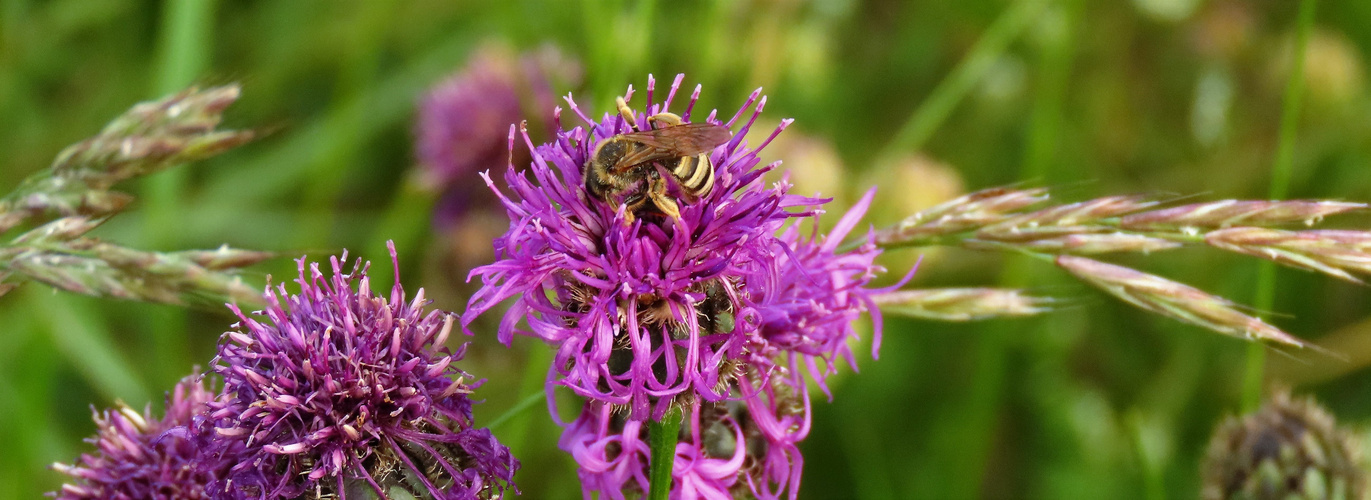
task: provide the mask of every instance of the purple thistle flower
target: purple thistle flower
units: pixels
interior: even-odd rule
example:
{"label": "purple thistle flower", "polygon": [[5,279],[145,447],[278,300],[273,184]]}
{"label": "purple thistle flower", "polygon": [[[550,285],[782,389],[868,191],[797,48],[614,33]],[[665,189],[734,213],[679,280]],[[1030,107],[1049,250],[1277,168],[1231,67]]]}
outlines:
{"label": "purple thistle flower", "polygon": [[[784,353],[795,373],[803,366],[824,391],[829,391],[823,380],[836,371],[836,360],[845,357],[855,371],[856,365],[847,342],[861,338],[852,325],[864,313],[869,313],[874,323],[872,357],[877,357],[882,333],[881,316],[871,296],[880,291],[865,288],[883,269],[873,264],[880,252],[869,235],[855,250],[837,253],[837,247],[861,219],[874,194],[873,188],[824,237],[818,234],[817,223],[808,237],[803,237],[798,225],[790,225],[777,239],[778,248],[770,268],[759,268],[746,277],[747,287],[740,296],[742,306],[739,311],[736,331],[761,339],[754,351],[765,354]],[[803,386],[803,380],[795,379],[792,385]]]}
{"label": "purple thistle flower", "polygon": [[225,379],[224,395],[210,404],[207,416],[214,434],[215,452],[237,457],[237,462],[214,488],[237,497],[291,497],[300,495],[370,490],[383,496],[396,487],[419,497],[469,498],[500,496],[519,464],[487,430],[472,428],[472,400],[467,396],[481,381],[469,382],[453,364],[462,358],[465,346],[452,353],[444,345],[454,318],[437,310],[425,313],[423,289],[409,302],[399,282],[394,244],[389,248],[397,277],[389,297],[373,294],[365,265],[360,260],[345,274],[341,258],[331,258],[333,277],[325,277],[314,263],[306,272],[305,258],[298,260],[300,293],[289,296],[284,284],[263,294],[269,308],[250,317],[230,305],[242,321],[222,339],[214,370]]}
{"label": "purple thistle flower", "polygon": [[206,403],[214,398],[214,393],[206,389],[198,373],[182,379],[167,396],[165,416],[159,420],[153,418],[150,407],[140,414],[120,402],[117,409],[95,413],[93,417],[98,429],[96,438],[86,440],[97,447],[95,454],[83,454],[75,465],[53,464],[52,468],[75,479],[75,484],[64,484],[60,490],[49,495],[62,500],[95,499],[186,499],[193,500],[210,498],[205,486],[216,479],[216,470],[206,457],[201,457],[195,441],[188,431],[194,415],[202,411]]}
{"label": "purple thistle flower", "polygon": [[[743,109],[725,123],[711,114],[703,121],[737,128],[732,139],[710,152],[717,176],[714,190],[696,202],[682,205],[680,220],[648,213],[632,222],[611,204],[588,196],[582,182],[582,168],[599,140],[632,130],[621,117],[607,115],[593,122],[567,97],[573,111],[590,125],[559,133],[556,142],[534,147],[526,133],[522,135],[533,152],[532,179],[509,168],[505,176],[511,195],[500,194],[512,221],[508,233],[496,240],[497,262],[474,270],[485,286],[473,296],[463,317],[464,326],[506,298],[519,297],[506,314],[499,331],[501,342],[509,343],[520,319],[527,319],[528,328],[517,332],[542,338],[556,347],[555,382],[569,387],[581,396],[631,408],[633,419],[660,416],[677,394],[697,394],[709,402],[726,398],[729,375],[718,370],[726,361],[771,364],[773,355],[815,339],[808,334],[780,335],[784,342],[775,346],[756,328],[725,328],[717,320],[761,299],[758,312],[772,311],[781,301],[752,295],[779,292],[791,247],[803,243],[793,236],[777,236],[787,222],[813,217],[824,201],[787,194],[784,181],[768,188],[760,177],[776,164],[759,169],[756,153],[791,122],[787,119],[759,147],[749,148],[743,138],[766,102],[758,90],[749,97]],[[663,104],[650,104],[646,114],[636,117],[640,128],[648,127],[646,117],[667,110],[680,84],[678,76]],[[850,229],[870,201],[862,201],[845,222]],[[838,311],[847,320],[866,303],[847,301],[853,309]],[[698,85],[681,117],[688,121],[699,91]],[[805,318],[824,317],[823,303],[809,301],[815,308]],[[819,249],[829,255],[845,230]],[[820,295],[832,290],[826,283],[814,282]],[[745,109],[757,104],[747,122],[740,122]],[[869,248],[854,260],[873,257],[877,250]],[[816,347],[797,352],[807,355],[819,353]]]}
{"label": "purple thistle flower", "polygon": [[[708,454],[699,439],[678,444],[676,488],[690,487],[700,495],[744,486],[761,498],[797,493],[801,460],[796,444],[809,432],[806,374],[821,384],[842,357],[854,362],[847,343],[858,335],[850,324],[864,314],[872,314],[879,347],[880,323],[867,285],[881,269],[872,262],[879,252],[869,233],[856,250],[840,252],[838,246],[864,215],[875,190],[860,200],[829,235],[801,235],[800,223],[813,223],[826,200],[791,195],[786,180],[767,187],[762,175],[778,164],[758,168],[758,153],[792,121],[786,120],[755,148],[743,139],[766,103],[759,90],[726,122],[712,112],[700,121],[729,127],[733,138],[708,153],[715,170],[714,189],[697,200],[680,199],[680,218],[649,212],[629,214],[621,206],[589,195],[583,183],[583,168],[601,140],[634,130],[618,113],[592,120],[567,96],[569,107],[586,125],[559,132],[555,141],[535,147],[526,130],[520,135],[533,153],[531,167],[522,173],[508,166],[504,193],[486,178],[505,206],[511,221],[509,230],[495,242],[497,262],[472,271],[483,280],[462,318],[464,327],[506,299],[514,299],[499,327],[499,339],[508,345],[516,333],[542,339],[557,349],[546,390],[562,384],[589,401],[581,417],[567,425],[561,446],[579,461],[584,488],[616,497],[624,487],[644,489],[647,454],[642,421],[661,417],[672,404],[684,407],[697,433],[721,422],[708,408],[745,402],[749,418],[733,420],[733,427],[762,437],[766,451],[733,466],[733,455]],[[650,116],[668,111],[683,78],[678,75],[662,103],[653,102],[654,82],[649,76],[645,113],[633,116],[638,129],[648,129]],[[700,91],[698,85],[680,114],[688,124]],[[508,147],[514,149],[515,129],[511,127]],[[785,401],[804,403],[793,412]]]}
{"label": "purple thistle flower", "polygon": [[508,154],[518,154],[522,164],[528,161],[527,152],[506,150],[505,127],[526,117],[534,122],[537,131],[550,137],[556,126],[549,111],[555,103],[553,81],[578,81],[579,66],[575,63],[567,61],[552,47],[518,57],[500,46],[488,46],[476,52],[461,70],[432,87],[419,104],[416,131],[416,154],[423,167],[423,184],[445,192],[435,215],[435,222],[439,227],[447,226],[473,206],[483,204],[472,198],[489,198],[470,181],[477,172],[497,167],[506,162]]}
{"label": "purple thistle flower", "polygon": [[612,499],[622,500],[626,491],[647,491],[647,467],[649,462],[650,450],[646,438],[643,422],[625,419],[623,415],[614,413],[612,406],[601,402],[589,402],[585,406],[580,416],[565,427],[559,446],[573,457],[579,465],[578,473],[584,492],[598,491]]}

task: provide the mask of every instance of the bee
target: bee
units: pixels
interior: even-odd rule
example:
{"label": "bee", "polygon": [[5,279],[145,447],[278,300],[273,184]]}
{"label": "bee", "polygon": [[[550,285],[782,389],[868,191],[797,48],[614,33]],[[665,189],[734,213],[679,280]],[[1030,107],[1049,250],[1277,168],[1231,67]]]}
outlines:
{"label": "bee", "polygon": [[584,167],[585,188],[591,196],[615,204],[615,198],[646,182],[646,186],[624,200],[630,216],[651,201],[659,211],[673,218],[680,218],[678,203],[667,195],[667,175],[673,177],[685,201],[693,201],[710,193],[714,183],[714,169],[709,157],[709,151],[729,140],[732,135],[727,127],[708,123],[684,123],[679,115],[664,112],[648,117],[650,130],[638,130],[633,113],[621,96],[615,100],[619,111],[634,131],[613,136],[598,143]]}

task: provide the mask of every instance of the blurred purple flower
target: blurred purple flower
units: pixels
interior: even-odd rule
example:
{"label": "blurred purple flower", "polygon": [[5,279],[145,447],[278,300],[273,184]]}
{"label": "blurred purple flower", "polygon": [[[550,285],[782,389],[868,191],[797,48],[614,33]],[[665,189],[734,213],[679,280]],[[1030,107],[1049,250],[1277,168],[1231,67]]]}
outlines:
{"label": "blurred purple flower", "polygon": [[[561,385],[590,400],[581,418],[567,425],[561,446],[577,458],[586,490],[615,495],[624,485],[645,484],[646,445],[642,440],[642,421],[661,417],[671,405],[680,405],[698,428],[702,408],[746,401],[752,424],[733,424],[766,437],[769,451],[748,459],[756,468],[745,486],[759,496],[795,492],[801,460],[795,444],[809,431],[806,374],[822,385],[841,357],[853,362],[847,343],[858,336],[850,324],[864,314],[873,315],[878,346],[881,326],[867,285],[882,269],[872,262],[879,252],[869,233],[856,250],[839,252],[838,245],[857,226],[875,191],[867,193],[828,235],[801,235],[800,223],[813,224],[827,201],[788,194],[788,182],[766,186],[762,176],[778,164],[758,168],[757,153],[792,121],[786,120],[754,149],[743,139],[766,103],[759,90],[726,122],[712,112],[702,120],[733,129],[733,138],[709,152],[716,176],[714,189],[694,203],[681,200],[680,219],[648,212],[632,217],[585,192],[582,169],[599,141],[633,130],[617,113],[592,120],[568,97],[569,108],[588,125],[559,132],[554,142],[535,147],[526,130],[521,135],[534,156],[527,172],[506,169],[507,195],[486,178],[505,206],[511,221],[508,232],[496,241],[497,261],[471,272],[483,280],[462,318],[464,327],[506,299],[514,299],[499,327],[499,339],[508,345],[516,333],[543,339],[557,350],[546,390]],[[724,490],[741,484],[733,456],[703,455],[699,440],[678,445],[678,489],[690,485],[699,492]],[[633,117],[640,129],[648,128],[647,117],[668,110],[683,78],[678,75],[662,103],[653,102],[654,81],[649,76],[646,112]],[[786,413],[770,402],[778,391],[793,394],[788,400],[803,401],[802,409]],[[697,86],[681,115],[688,123],[701,88]]]}
{"label": "blurred purple flower", "polygon": [[550,47],[518,57],[501,46],[489,46],[475,52],[461,70],[432,87],[419,104],[416,133],[416,155],[424,168],[421,183],[444,194],[435,213],[435,226],[446,227],[476,205],[493,204],[493,200],[473,183],[476,173],[500,167],[508,162],[507,155],[518,154],[521,164],[529,161],[526,151],[507,151],[506,132],[508,125],[527,119],[532,121],[537,132],[551,137],[555,126],[550,111],[555,104],[554,81],[579,81],[579,66]]}
{"label": "blurred purple flower", "polygon": [[59,491],[49,494],[55,498],[68,500],[87,499],[209,499],[205,486],[216,479],[216,467],[198,453],[200,449],[188,431],[194,415],[202,411],[206,403],[214,398],[214,393],[206,389],[198,373],[182,379],[167,396],[165,416],[161,420],[153,419],[150,407],[140,414],[120,402],[118,409],[95,413],[94,419],[98,429],[96,438],[86,440],[98,448],[94,454],[83,454],[74,465],[54,464],[53,469],[76,479],[75,484],[64,484]]}
{"label": "blurred purple flower", "polygon": [[357,262],[349,273],[343,270],[344,257],[331,259],[333,277],[326,278],[315,263],[306,268],[304,257],[298,261],[300,294],[288,295],[284,284],[264,294],[269,308],[250,317],[230,305],[242,321],[222,339],[214,370],[225,379],[224,396],[210,404],[207,416],[213,427],[213,448],[220,453],[239,454],[238,462],[214,488],[237,497],[292,497],[307,493],[371,490],[385,497],[395,487],[420,497],[467,498],[500,496],[519,464],[488,430],[472,428],[472,402],[467,396],[481,381],[469,383],[453,363],[462,358],[464,347],[451,354],[444,345],[454,318],[437,310],[426,313],[423,289],[408,302],[399,281],[394,245],[390,247],[392,262],[396,267],[396,281],[388,297],[372,294],[367,265]]}

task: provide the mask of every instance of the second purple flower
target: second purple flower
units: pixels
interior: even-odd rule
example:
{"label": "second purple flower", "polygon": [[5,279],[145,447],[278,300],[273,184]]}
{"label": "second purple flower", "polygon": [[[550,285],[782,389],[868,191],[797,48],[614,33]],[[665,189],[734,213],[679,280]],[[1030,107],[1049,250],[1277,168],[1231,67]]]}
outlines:
{"label": "second purple flower", "polygon": [[224,378],[224,394],[210,404],[200,432],[210,435],[210,453],[236,462],[211,489],[234,498],[291,498],[307,493],[341,495],[376,493],[383,498],[402,492],[411,496],[456,499],[500,497],[519,464],[487,429],[473,427],[471,390],[480,385],[455,367],[465,348],[450,353],[443,345],[453,325],[453,317],[437,310],[425,312],[423,292],[408,300],[400,284],[393,245],[390,254],[396,266],[396,281],[389,294],[374,294],[367,269],[360,261],[348,271],[343,267],[346,256],[331,259],[331,276],[299,259],[299,294],[288,294],[284,285],[264,295],[268,308],[250,317],[232,307],[242,321],[224,336],[213,371]]}

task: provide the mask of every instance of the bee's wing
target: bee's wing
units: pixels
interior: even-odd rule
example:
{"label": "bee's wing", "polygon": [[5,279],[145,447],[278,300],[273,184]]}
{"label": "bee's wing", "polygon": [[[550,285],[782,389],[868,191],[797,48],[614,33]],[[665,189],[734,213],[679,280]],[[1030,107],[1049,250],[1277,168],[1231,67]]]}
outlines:
{"label": "bee's wing", "polygon": [[650,145],[646,147],[639,148],[629,152],[619,159],[611,170],[618,171],[625,171],[631,167],[651,162],[671,159],[681,157],[682,155],[672,150]]}
{"label": "bee's wing", "polygon": [[652,149],[668,153],[667,157],[693,156],[710,150],[729,140],[731,136],[729,129],[724,126],[701,122],[671,126],[665,128],[622,134],[623,138],[644,144]]}

